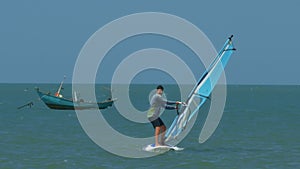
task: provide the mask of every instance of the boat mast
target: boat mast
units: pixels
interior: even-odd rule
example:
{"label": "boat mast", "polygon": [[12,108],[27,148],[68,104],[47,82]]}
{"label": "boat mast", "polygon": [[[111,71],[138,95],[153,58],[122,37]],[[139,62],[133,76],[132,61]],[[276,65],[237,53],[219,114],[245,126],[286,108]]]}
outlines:
{"label": "boat mast", "polygon": [[64,77],[64,78],[60,84],[60,85],[57,92],[56,91],[55,95],[57,98],[60,94],[61,88],[62,90],[62,86],[64,82],[64,81],[66,78],[65,74]]}

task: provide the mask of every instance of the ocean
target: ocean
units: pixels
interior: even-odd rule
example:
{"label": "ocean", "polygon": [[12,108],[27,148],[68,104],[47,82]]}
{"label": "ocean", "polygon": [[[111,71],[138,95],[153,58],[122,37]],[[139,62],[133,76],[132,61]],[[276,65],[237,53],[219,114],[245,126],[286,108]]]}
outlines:
{"label": "ocean", "polygon": [[[280,169],[289,168],[293,169],[300,168],[300,92],[300,86],[239,85],[227,85],[227,97],[225,109],[221,122],[212,137],[202,144],[198,143],[199,134],[209,106],[209,102],[200,110],[196,124],[190,133],[178,146],[183,147],[184,151],[172,151],[156,156],[148,158],[135,159],[117,156],[104,150],[92,141],[83,130],[77,118],[75,110],[51,110],[39,100],[34,88],[39,86],[40,90],[54,92],[58,88],[58,84],[0,84],[0,168],[10,168],[14,169],[21,168],[36,168],[59,169],[68,168],[72,169],[83,168],[87,169],[108,168],[122,169],[127,168],[201,168],[205,169],[226,168],[234,169],[239,168],[247,169],[260,168]],[[114,106],[100,112],[114,128],[127,135],[137,137],[145,137],[153,135],[153,129],[151,124],[141,124],[132,122],[122,117]],[[140,110],[145,110],[149,107],[148,94],[156,85],[132,85],[130,89],[130,98],[134,106]],[[107,85],[96,85],[97,101],[103,100],[111,96]],[[165,91],[169,99],[176,101],[179,97],[179,90],[177,85],[165,85]],[[168,127],[177,113],[171,111],[168,113],[164,113],[162,118]],[[65,84],[62,93],[67,97],[71,97],[71,84]],[[16,108],[32,101],[34,104],[31,108],[27,107],[20,109]]]}

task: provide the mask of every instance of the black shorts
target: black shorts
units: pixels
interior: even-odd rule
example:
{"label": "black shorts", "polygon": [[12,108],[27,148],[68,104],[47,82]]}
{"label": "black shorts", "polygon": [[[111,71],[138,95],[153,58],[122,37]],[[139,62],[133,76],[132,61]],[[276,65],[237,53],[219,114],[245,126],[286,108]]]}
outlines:
{"label": "black shorts", "polygon": [[149,119],[149,120],[153,126],[154,128],[159,127],[164,125],[163,121],[158,117],[157,119],[153,120]]}

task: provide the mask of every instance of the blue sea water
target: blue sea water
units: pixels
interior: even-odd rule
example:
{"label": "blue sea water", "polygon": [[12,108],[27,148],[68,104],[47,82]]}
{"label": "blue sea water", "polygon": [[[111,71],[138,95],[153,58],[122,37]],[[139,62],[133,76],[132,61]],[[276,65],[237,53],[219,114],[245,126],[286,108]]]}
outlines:
{"label": "blue sea water", "polygon": [[[213,136],[203,144],[198,144],[198,137],[209,103],[200,110],[196,124],[190,133],[178,146],[186,148],[182,151],[174,151],[153,157],[141,159],[133,159],[117,156],[107,152],[91,141],[79,124],[75,111],[70,110],[62,111],[48,109],[39,99],[33,88],[37,85],[41,90],[54,92],[58,86],[53,84],[0,84],[0,168],[68,168],[72,169],[81,168],[173,168],[213,168],[252,168],[300,168],[300,122],[300,106],[299,102],[300,86],[266,86],[228,85],[227,100],[222,120]],[[153,127],[149,124],[140,124],[128,121],[121,116],[114,107],[101,111],[105,117],[114,128],[127,135],[141,137],[146,137],[153,135]],[[155,85],[136,85],[130,87],[130,98],[136,108],[143,110],[148,109],[148,94]],[[177,85],[165,85],[166,91],[169,99],[178,100],[179,92]],[[110,96],[107,86],[98,85],[97,99],[102,100]],[[163,119],[167,125],[171,124],[176,112],[163,113]],[[66,84],[63,92],[66,97],[71,97],[71,86]],[[16,109],[20,106],[31,101],[35,104],[31,108]]]}

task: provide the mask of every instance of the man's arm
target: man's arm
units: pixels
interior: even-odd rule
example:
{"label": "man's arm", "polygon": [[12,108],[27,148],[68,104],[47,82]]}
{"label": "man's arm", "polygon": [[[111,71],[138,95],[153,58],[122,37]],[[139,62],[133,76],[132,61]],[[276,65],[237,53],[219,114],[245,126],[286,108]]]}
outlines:
{"label": "man's arm", "polygon": [[178,107],[174,106],[165,105],[165,109],[170,110],[171,110],[178,109],[176,108]]}
{"label": "man's arm", "polygon": [[172,101],[166,100],[166,104],[169,105],[179,104],[176,102],[178,101]]}
{"label": "man's arm", "polygon": [[161,97],[159,97],[159,102],[163,102],[164,104],[169,105],[179,104],[181,102],[175,101],[173,101],[167,100]]}
{"label": "man's arm", "polygon": [[159,96],[156,98],[158,103],[159,103],[167,109],[170,110],[176,109],[176,106],[169,106],[171,105],[178,104],[181,102],[175,101],[169,101],[165,99],[164,99],[160,96]]}

